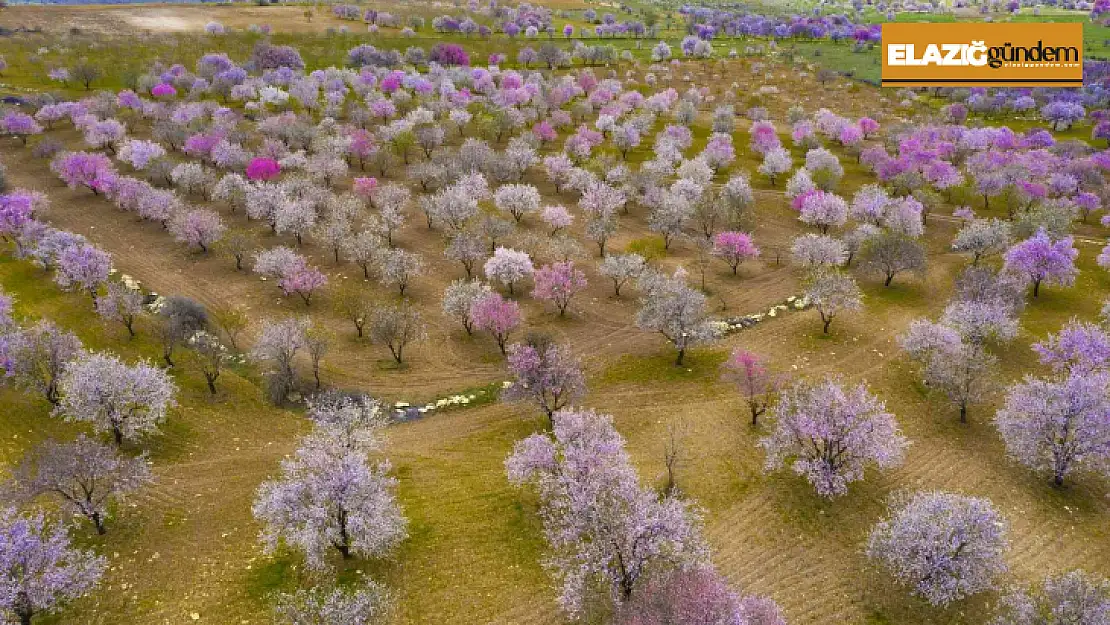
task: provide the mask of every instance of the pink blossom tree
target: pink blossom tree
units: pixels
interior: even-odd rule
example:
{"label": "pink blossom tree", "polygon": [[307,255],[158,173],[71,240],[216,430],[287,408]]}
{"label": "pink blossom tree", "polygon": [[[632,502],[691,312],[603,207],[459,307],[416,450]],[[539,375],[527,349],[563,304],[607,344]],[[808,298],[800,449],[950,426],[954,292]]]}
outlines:
{"label": "pink blossom tree", "polygon": [[71,190],[83,185],[97,195],[108,190],[117,176],[109,158],[103,154],[83,152],[64,152],[51,162],[51,169]]}
{"label": "pink blossom tree", "polygon": [[475,300],[471,305],[470,314],[473,323],[473,327],[481,331],[487,331],[494,337],[502,354],[507,354],[506,346],[509,334],[521,324],[522,318],[519,306],[516,302],[503,298],[499,293],[491,292]]}
{"label": "pink blossom tree", "polygon": [[534,277],[535,284],[532,295],[537,299],[553,302],[559,310],[560,316],[564,316],[572,298],[579,292],[586,288],[587,282],[584,272],[575,268],[573,261],[565,261],[543,266],[535,272]]}
{"label": "pink blossom tree", "polygon": [[769,408],[777,393],[780,383],[778,377],[770,372],[765,359],[751,352],[738,348],[732,351],[728,360],[722,364],[722,378],[736,385],[744,399],[751,417],[751,426],[756,427],[760,416]]}
{"label": "pink blossom tree", "polygon": [[761,251],[755,246],[750,234],[736,231],[725,231],[715,235],[713,239],[713,254],[726,262],[731,268],[733,275],[737,274],[738,267],[744,260],[757,258]]}

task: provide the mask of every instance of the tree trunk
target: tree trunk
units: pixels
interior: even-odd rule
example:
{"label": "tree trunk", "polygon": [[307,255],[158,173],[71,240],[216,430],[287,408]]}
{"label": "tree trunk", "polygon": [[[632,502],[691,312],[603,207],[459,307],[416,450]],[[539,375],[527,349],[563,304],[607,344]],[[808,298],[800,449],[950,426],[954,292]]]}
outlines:
{"label": "tree trunk", "polygon": [[894,275],[895,274],[888,274],[884,282],[884,286],[888,287],[891,285]]}
{"label": "tree trunk", "polygon": [[1038,297],[1039,293],[1039,287],[1041,283],[1041,280],[1035,280],[1033,284],[1033,297]]}
{"label": "tree trunk", "polygon": [[832,321],[832,317],[825,318],[823,315],[823,333],[827,335],[829,332],[829,328]]}
{"label": "tree trunk", "polygon": [[686,348],[679,348],[678,351],[676,360],[675,365],[680,366],[683,364]]}
{"label": "tree trunk", "polygon": [[93,512],[91,519],[95,526],[98,535],[104,535],[106,532],[103,519],[99,512]]}
{"label": "tree trunk", "polygon": [[122,446],[123,442],[123,436],[122,432],[118,426],[114,425],[112,428],[113,437],[115,442],[117,446]]}
{"label": "tree trunk", "polygon": [[967,408],[966,404],[961,404],[960,409],[960,422],[964,424],[968,423],[967,418]]}

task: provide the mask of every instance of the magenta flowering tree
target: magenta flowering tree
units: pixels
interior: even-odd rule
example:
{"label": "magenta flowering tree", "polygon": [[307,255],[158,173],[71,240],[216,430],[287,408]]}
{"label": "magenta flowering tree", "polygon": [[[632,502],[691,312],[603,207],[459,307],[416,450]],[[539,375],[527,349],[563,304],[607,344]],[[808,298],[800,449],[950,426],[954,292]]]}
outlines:
{"label": "magenta flowering tree", "polygon": [[97,153],[79,152],[64,152],[51,162],[51,169],[71,190],[83,185],[97,195],[108,190],[116,177],[116,173],[109,158],[105,155]]}
{"label": "magenta flowering tree", "polygon": [[507,354],[506,346],[509,334],[521,324],[522,318],[519,306],[516,302],[504,298],[498,293],[490,292],[474,300],[470,309],[470,318],[475,328],[481,331],[487,331],[494,337],[502,354]]}
{"label": "magenta flowering tree", "polygon": [[934,606],[944,606],[969,596],[994,588],[997,579],[1006,569],[1003,557],[1007,544],[1006,538],[1007,524],[989,500],[950,493],[921,491],[916,493],[896,496],[892,502],[889,516],[875,525],[870,535],[867,550],[868,556],[876,560],[896,579]]}
{"label": "magenta flowering tree", "polygon": [[122,500],[126,496],[152,480],[146,457],[134,458],[122,455],[115,449],[97,442],[82,434],[72,443],[59,443],[53,440],[47,440],[28,453],[13,472],[12,490],[22,499],[30,500],[46,494],[57,497],[64,508],[87,518],[102,536],[105,532],[105,522],[109,515],[109,505]]}
{"label": "magenta flowering tree", "polygon": [[1042,284],[1071,286],[1078,271],[1074,264],[1079,252],[1074,248],[1072,238],[1068,236],[1054,242],[1042,228],[1032,237],[1016,244],[1006,252],[1004,270],[1023,276],[1033,287],[1032,293],[1034,298],[1039,295],[1039,289]]}
{"label": "magenta flowering tree", "polygon": [[543,266],[534,273],[534,286],[532,294],[536,299],[552,302],[558,308],[560,316],[564,316],[565,312],[574,296],[586,288],[587,282],[584,272],[575,268],[573,261],[565,261]]}
{"label": "magenta flowering tree", "polygon": [[1086,470],[1110,475],[1110,372],[1076,370],[1063,377],[1044,379],[1028,378],[1010,388],[1004,407],[997,413],[995,421],[1011,458],[1033,470],[1051,472],[1056,486],[1062,486],[1066,477],[1075,471]]}
{"label": "magenta flowering tree", "polygon": [[541,517],[549,552],[544,564],[561,586],[559,604],[571,618],[578,618],[590,604],[590,590],[597,587],[619,606],[629,601],[645,582],[649,573],[691,567],[706,562],[707,549],[700,535],[700,517],[684,502],[670,495],[661,498],[649,489],[641,486],[610,416],[587,411],[565,410],[555,413],[552,434],[535,434],[517,443],[505,466],[511,483],[533,485],[539,493]]}
{"label": "magenta flowering tree", "polygon": [[318,430],[306,437],[294,457],[282,461],[280,478],[262,484],[252,509],[254,515],[263,525],[261,536],[268,554],[282,545],[303,553],[309,568],[317,571],[327,569],[326,553],[334,548],[345,559],[354,554],[374,558],[388,555],[407,535],[407,522],[395,498],[396,479],[389,475],[390,465],[387,460],[371,465],[364,450],[350,448],[326,431]]}
{"label": "magenta flowering tree", "polygon": [[202,209],[178,212],[170,220],[168,228],[175,241],[189,245],[199,247],[202,253],[207,253],[211,247],[221,239],[226,230],[226,228],[218,212]]}
{"label": "magenta flowering tree", "polygon": [[67,247],[58,256],[55,277],[55,282],[64,289],[77,288],[84,289],[94,300],[100,286],[107,282],[111,269],[111,258],[109,254],[89,244],[80,244]]}
{"label": "magenta flowering tree", "polygon": [[281,174],[281,168],[278,162],[272,158],[258,157],[252,159],[248,164],[246,168],[246,175],[249,180],[257,182],[274,180]]}
{"label": "magenta flowering tree", "polygon": [[311,297],[328,283],[327,276],[314,266],[303,265],[294,268],[282,276],[278,283],[279,288],[287,295],[297,294],[308,307],[311,303]]}
{"label": "magenta flowering tree", "polygon": [[66,523],[49,523],[41,511],[29,516],[20,515],[15,509],[9,508],[0,513],[0,612],[23,625],[30,625],[36,615],[55,613],[67,603],[84,595],[97,586],[107,566],[106,560],[92,552],[74,548],[71,544]]}
{"label": "magenta flowering tree", "polygon": [[767,471],[779,470],[788,460],[794,472],[804,476],[815,488],[818,495],[831,499],[846,494],[849,483],[863,479],[865,469],[869,464],[885,470],[902,464],[908,441],[900,432],[892,414],[886,411],[884,404],[862,384],[847,389],[836,379],[830,377],[818,382],[800,381],[783,391],[772,413],[772,433],[759,441],[767,453],[766,466]]}
{"label": "magenta flowering tree", "polygon": [[721,258],[730,266],[733,276],[737,274],[738,267],[744,260],[757,258],[760,252],[754,243],[750,234],[736,231],[725,231],[715,235],[713,239],[713,254]]}
{"label": "magenta flowering tree", "polygon": [[505,401],[519,401],[532,403],[541,409],[548,418],[550,427],[554,427],[554,414],[584,396],[586,389],[585,379],[579,362],[571,353],[568,347],[540,340],[510,346],[508,350],[508,367],[515,380],[502,393],[501,398]]}
{"label": "magenta flowering tree", "polygon": [[529,255],[525,252],[502,247],[498,247],[484,265],[484,273],[488,279],[498,281],[507,287],[510,295],[514,295],[514,284],[533,275],[534,269]]}
{"label": "magenta flowering tree", "polygon": [[548,143],[557,139],[558,135],[556,130],[548,120],[540,120],[533,125],[531,129],[532,134],[543,144]]}
{"label": "magenta flowering tree", "polygon": [[43,127],[30,115],[18,111],[10,110],[0,120],[0,132],[18,138],[22,143],[25,146],[31,136],[43,133]]}
{"label": "magenta flowering tree", "polygon": [[779,377],[771,373],[765,359],[751,352],[738,348],[732,351],[728,360],[722,364],[722,378],[736,385],[744,399],[750,413],[752,426],[757,426],[759,417],[764,414],[774,400],[780,385]]}
{"label": "magenta flowering tree", "polygon": [[152,87],[150,92],[153,97],[161,99],[169,99],[175,97],[177,94],[177,90],[171,85],[167,83],[160,83]]}
{"label": "magenta flowering tree", "polygon": [[470,66],[470,57],[460,45],[451,43],[437,43],[431,50],[429,56],[429,60],[447,66],[455,65],[464,66]]}
{"label": "magenta flowering tree", "polygon": [[59,387],[62,397],[54,412],[69,421],[90,422],[96,432],[110,432],[118,445],[158,432],[158,425],[165,420],[169,408],[175,404],[176,385],[165,371],[146,362],[140,362],[131,367],[111,354],[91,353],[78,357],[65,368]]}

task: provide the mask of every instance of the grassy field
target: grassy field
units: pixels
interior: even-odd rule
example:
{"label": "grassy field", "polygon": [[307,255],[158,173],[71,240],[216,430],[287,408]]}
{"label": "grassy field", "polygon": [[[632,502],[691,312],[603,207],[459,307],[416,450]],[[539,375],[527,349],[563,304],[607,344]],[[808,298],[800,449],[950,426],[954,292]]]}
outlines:
{"label": "grassy field", "polygon": [[[922,281],[900,278],[889,289],[863,277],[866,311],[835,321],[832,335],[822,335],[815,311],[791,312],[692,353],[680,369],[662,339],[635,328],[635,295],[615,299],[591,256],[581,261],[591,283],[564,320],[533,300],[522,300],[528,329],[545,331],[570,344],[586,363],[590,391],[583,404],[613,415],[644,483],[662,484],[664,443],[669,424],[682,423],[686,455],[679,469],[678,486],[703,509],[714,563],[739,590],[770,595],[783,606],[792,624],[982,625],[997,596],[990,592],[946,609],[932,608],[893,584],[862,555],[868,529],[882,515],[888,495],[903,489],[943,489],[990,497],[1009,522],[1008,582],[1027,583],[1077,567],[1110,576],[1107,481],[1084,475],[1062,490],[1009,461],[991,420],[999,398],[973,409],[969,424],[961,425],[952,407],[923,386],[894,341],[914,318],[939,314],[966,259],[948,251],[957,226],[948,205],[928,225],[929,273]],[[263,555],[250,507],[259,483],[275,474],[309,424],[299,412],[266,405],[257,374],[247,366],[225,373],[218,396],[210,397],[198,372],[185,364],[172,371],[182,390],[179,405],[150,449],[157,481],[116,514],[105,537],[82,529],[76,539],[108,556],[112,566],[101,588],[46,624],[266,623],[271,593],[314,583],[295,554]],[[544,427],[544,420],[523,407],[483,401],[477,407],[447,411],[391,428],[385,454],[392,460],[411,535],[395,555],[383,561],[352,560],[341,564],[339,578],[349,582],[364,573],[388,584],[398,596],[397,623],[551,625],[561,623],[552,582],[540,565],[544,549],[534,496],[510,487],[502,464],[516,441]],[[894,414],[912,443],[903,467],[853,485],[848,496],[827,503],[790,471],[766,475],[757,441],[764,429],[748,427],[737,393],[719,379],[719,365],[735,346],[771,356],[775,367],[794,376],[842,375],[848,381],[866,381]],[[183,19],[187,30],[119,37],[47,34],[0,41],[11,67],[2,80],[14,90],[54,89],[42,69],[73,55],[88,55],[113,70],[96,88],[116,88],[155,59],[188,63],[215,48],[243,60],[257,38],[243,33],[215,39],[188,30],[213,18],[237,27],[271,21],[275,42],[296,44],[311,66],[341,63],[348,47],[390,39],[325,33],[344,24],[325,15],[306,22],[298,8],[191,7],[75,8],[69,18],[86,30],[121,28],[127,16]],[[15,185],[43,190],[53,201],[46,220],[83,235],[113,254],[116,268],[160,293],[188,295],[210,305],[238,303],[251,310],[248,344],[263,319],[306,311],[251,275],[233,271],[228,259],[185,252],[158,227],[117,211],[101,198],[65,188],[31,152],[4,138],[0,157]],[[442,240],[414,211],[397,241],[429,259],[430,271],[415,284],[410,297],[428,317],[430,340],[413,350],[408,368],[391,367],[385,349],[357,341],[323,298],[310,310],[340,337],[324,361],[325,384],[416,403],[473,388],[493,389],[506,375],[496,348],[487,337],[469,338],[438,310],[440,292],[462,270],[442,257]],[[767,105],[782,131],[788,107],[828,108],[850,117],[876,113],[885,126],[928,109],[893,113],[894,93],[842,80],[819,87],[807,65],[851,69],[862,79],[877,71],[872,55],[852,53],[848,46],[799,43],[780,58],[686,63],[656,88],[709,85],[716,100]],[[803,230],[777,187],[758,174],[755,237],[765,254],[734,277],[721,262],[707,272],[714,313],[762,312],[800,290],[800,272],[772,258]],[[111,350],[130,360],[158,356],[145,321],[134,341],[94,317],[87,297],[58,291],[44,272],[5,253],[0,256],[0,285],[17,298],[17,314],[24,319],[49,318],[76,332],[90,348]],[[1110,291],[1110,277],[1094,263],[1101,246],[1080,241],[1080,278],[1073,289],[1048,288],[1023,312],[1021,336],[1010,345],[996,347],[1005,383],[1040,371],[1028,346],[1072,318],[1093,320]],[[44,437],[73,437],[81,429],[52,418],[46,402],[0,387],[0,464],[8,465]],[[650,250],[660,268],[694,267],[695,247],[686,240],[664,251],[641,210],[623,218],[612,248]],[[328,252],[308,242],[303,250],[334,283],[362,280],[358,268],[328,261]],[[734,134],[739,160],[717,179],[758,166],[743,122]],[[0,13],[0,25],[58,18],[57,8],[15,8]],[[840,153],[847,172],[839,192],[848,194],[871,179],[849,154]],[[520,45],[497,39],[463,42],[475,57]],[[574,204],[573,195],[557,196],[541,174],[528,175],[547,201]],[[707,110],[695,126],[695,151],[709,136]],[[613,68],[644,81],[645,65],[624,63]],[[291,244],[254,223],[264,245]],[[74,147],[81,139],[68,128],[50,134]],[[423,36],[387,45],[432,45],[439,37]],[[210,205],[238,226],[249,224],[223,206]],[[392,292],[366,284],[379,301],[395,301]],[[644,145],[629,153],[630,162],[643,161],[651,147]],[[66,51],[36,52],[56,36]],[[1078,227],[1084,237],[1104,237],[1104,227]],[[84,93],[72,86],[58,89],[72,97]],[[778,92],[756,95],[768,83]]]}

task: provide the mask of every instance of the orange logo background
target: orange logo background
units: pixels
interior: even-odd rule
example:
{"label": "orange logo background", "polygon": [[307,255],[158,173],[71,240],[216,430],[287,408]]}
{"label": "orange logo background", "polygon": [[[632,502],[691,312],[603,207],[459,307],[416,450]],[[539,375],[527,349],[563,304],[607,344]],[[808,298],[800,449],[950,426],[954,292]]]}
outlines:
{"label": "orange logo background", "polygon": [[1047,23],[997,24],[979,22],[971,23],[887,23],[882,25],[882,86],[996,86],[1082,87],[1082,62],[1083,28],[1081,23]]}

